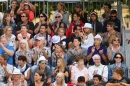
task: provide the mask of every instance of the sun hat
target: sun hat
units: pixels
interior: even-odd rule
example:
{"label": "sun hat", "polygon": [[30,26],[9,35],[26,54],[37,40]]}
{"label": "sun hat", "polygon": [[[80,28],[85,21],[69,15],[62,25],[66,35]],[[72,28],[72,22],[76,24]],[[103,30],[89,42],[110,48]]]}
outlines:
{"label": "sun hat", "polygon": [[82,28],[91,28],[92,30],[92,24],[88,23],[85,23],[84,27]]}
{"label": "sun hat", "polygon": [[41,61],[43,61],[41,60],[47,61],[45,57],[43,56],[42,56],[38,59],[37,64]]}
{"label": "sun hat", "polygon": [[60,36],[54,35],[52,38],[52,43],[56,43],[55,44],[60,42]]}
{"label": "sun hat", "polygon": [[14,70],[12,74],[22,74],[20,71],[20,69],[14,68]]}
{"label": "sun hat", "polygon": [[98,34],[93,38],[99,38],[102,42],[102,37]]}

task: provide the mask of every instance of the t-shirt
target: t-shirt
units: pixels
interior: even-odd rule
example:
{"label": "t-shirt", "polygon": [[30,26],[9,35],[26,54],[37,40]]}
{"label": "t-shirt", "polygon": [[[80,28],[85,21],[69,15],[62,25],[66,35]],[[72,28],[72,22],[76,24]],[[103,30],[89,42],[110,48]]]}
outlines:
{"label": "t-shirt", "polygon": [[[44,82],[42,86],[49,86],[49,84],[45,82]],[[32,83],[28,86],[36,86],[35,83]]]}
{"label": "t-shirt", "polygon": [[125,77],[124,76],[121,80],[117,80],[113,79],[110,81],[108,82],[111,83],[118,83],[122,82],[125,83],[130,84],[130,79]]}

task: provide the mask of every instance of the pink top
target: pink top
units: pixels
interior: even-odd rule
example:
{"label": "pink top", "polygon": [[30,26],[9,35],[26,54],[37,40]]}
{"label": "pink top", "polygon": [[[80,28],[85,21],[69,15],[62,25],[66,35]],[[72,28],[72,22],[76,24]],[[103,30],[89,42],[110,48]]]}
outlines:
{"label": "pink top", "polygon": [[74,80],[77,81],[78,77],[81,76],[86,76],[84,75],[88,74],[88,70],[85,66],[84,69],[80,70],[76,67],[78,66],[73,66],[71,72],[75,73],[74,74]]}

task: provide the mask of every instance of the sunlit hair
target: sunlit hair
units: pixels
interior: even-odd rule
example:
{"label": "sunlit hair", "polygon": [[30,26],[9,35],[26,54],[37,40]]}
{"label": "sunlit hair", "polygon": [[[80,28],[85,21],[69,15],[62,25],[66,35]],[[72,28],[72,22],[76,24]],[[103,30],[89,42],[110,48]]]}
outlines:
{"label": "sunlit hair", "polygon": [[121,42],[121,38],[119,36],[115,35],[111,35],[110,38],[109,43],[112,44],[113,44],[113,42],[117,37],[119,41],[120,44]]}
{"label": "sunlit hair", "polygon": [[[3,17],[3,25],[7,26],[5,25],[7,25],[6,18],[10,16],[11,17],[10,13],[5,13]],[[11,24],[11,19],[10,22]]]}
{"label": "sunlit hair", "polygon": [[57,5],[59,4],[63,9],[64,10],[66,10],[65,5],[63,2],[59,2]]}
{"label": "sunlit hair", "polygon": [[63,28],[59,28],[58,31],[59,33],[61,30],[64,31],[65,34],[65,29]]}
{"label": "sunlit hair", "polygon": [[5,35],[7,31],[10,27],[12,30],[12,27],[10,26],[6,26],[4,29],[4,33]]}
{"label": "sunlit hair", "polygon": [[[21,41],[20,39],[20,43],[25,43],[26,47],[26,51],[30,50],[29,49],[29,46],[27,40],[26,39],[22,39]],[[17,50],[21,51],[21,44],[19,44],[19,49]]]}
{"label": "sunlit hair", "polygon": [[0,42],[1,40],[2,39],[6,39],[7,40],[5,35],[2,35],[0,38]]}
{"label": "sunlit hair", "polygon": [[64,59],[60,57],[60,59],[59,57],[57,63],[59,60],[61,64],[61,68],[62,72],[64,72],[66,65],[66,63]]}
{"label": "sunlit hair", "polygon": [[29,14],[25,12],[24,12],[20,15],[25,14],[28,19],[26,20],[29,20]]}
{"label": "sunlit hair", "polygon": [[88,32],[84,32],[86,31],[83,32],[88,36],[91,32],[93,35],[93,30],[91,29],[90,28]]}
{"label": "sunlit hair", "polygon": [[[64,73],[60,72],[56,75],[56,78],[59,77],[62,79],[62,85],[60,86],[64,86],[65,82],[64,75]],[[56,86],[57,86],[57,80],[56,82]]]}

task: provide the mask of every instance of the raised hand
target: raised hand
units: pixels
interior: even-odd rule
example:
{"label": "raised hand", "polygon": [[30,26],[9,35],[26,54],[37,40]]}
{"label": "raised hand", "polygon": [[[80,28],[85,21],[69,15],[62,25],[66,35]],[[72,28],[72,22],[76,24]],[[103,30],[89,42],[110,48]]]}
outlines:
{"label": "raised hand", "polygon": [[95,47],[92,47],[91,52],[95,52]]}
{"label": "raised hand", "polygon": [[100,52],[99,53],[102,55],[103,53],[103,49],[98,51]]}

